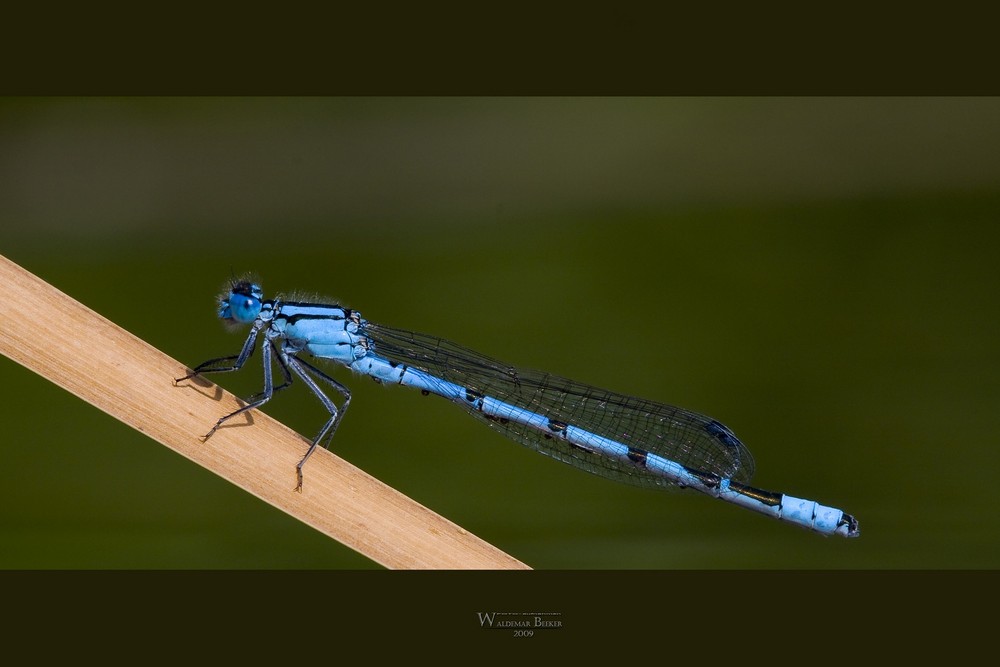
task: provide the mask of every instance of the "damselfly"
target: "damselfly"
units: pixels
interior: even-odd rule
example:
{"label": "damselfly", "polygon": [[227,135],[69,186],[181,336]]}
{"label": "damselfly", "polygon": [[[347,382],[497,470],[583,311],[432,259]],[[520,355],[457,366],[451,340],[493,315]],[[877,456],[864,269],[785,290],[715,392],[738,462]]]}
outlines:
{"label": "damselfly", "polygon": [[[235,280],[220,297],[218,316],[229,323],[251,325],[250,333],[239,354],[208,360],[177,382],[203,374],[239,370],[251,356],[263,331],[264,390],[240,409],[219,419],[206,438],[231,418],[265,404],[276,391],[288,387],[297,377],[318,397],[330,416],[297,466],[298,490],[302,488],[302,468],[318,446],[328,446],[351,401],[349,389],[302,357],[308,355],[337,362],[380,383],[404,385],[448,399],[504,435],[544,454],[605,478],[642,486],[690,488],[708,495],[828,535],[859,536],[859,526],[854,517],[835,508],[780,493],[761,490],[748,485],[755,467],[750,452],[731,430],[715,419],[676,407],[607,391],[546,373],[513,367],[445,340],[368,322],[355,310],[338,305],[273,298],[265,301],[260,285],[250,280]],[[329,385],[342,399],[339,406],[324,393],[319,384]],[[272,374],[272,358],[283,375],[283,383],[275,386]]]}

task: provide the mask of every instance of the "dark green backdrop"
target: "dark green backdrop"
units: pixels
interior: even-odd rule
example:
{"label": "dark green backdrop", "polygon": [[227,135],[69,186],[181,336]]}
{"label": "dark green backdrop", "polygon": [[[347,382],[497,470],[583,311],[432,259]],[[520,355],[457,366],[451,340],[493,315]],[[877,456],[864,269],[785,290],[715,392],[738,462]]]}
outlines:
{"label": "dark green backdrop", "polygon": [[[335,443],[336,453],[536,568],[995,568],[1000,562],[998,418],[1000,99],[479,99],[9,99],[0,102],[0,252],[188,365],[238,350],[243,336],[227,333],[214,316],[214,297],[231,272],[256,271],[270,292],[301,290],[343,301],[374,321],[440,335],[501,359],[711,414],[733,428],[756,455],[758,485],[842,507],[861,521],[860,540],[826,539],[692,493],[656,493],[613,484],[539,456],[482,427],[449,404],[336,372],[355,394]],[[0,568],[370,568],[375,564],[282,514],[11,362],[0,358]],[[301,386],[275,400],[266,410],[310,437],[324,419],[321,409]],[[220,383],[244,396],[259,389],[259,366]]]}

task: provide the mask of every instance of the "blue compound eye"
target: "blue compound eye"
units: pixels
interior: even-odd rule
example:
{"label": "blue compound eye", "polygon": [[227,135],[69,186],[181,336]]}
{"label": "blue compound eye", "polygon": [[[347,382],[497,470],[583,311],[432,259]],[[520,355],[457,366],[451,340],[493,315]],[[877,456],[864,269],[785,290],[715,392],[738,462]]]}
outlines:
{"label": "blue compound eye", "polygon": [[230,301],[230,305],[233,315],[233,319],[239,322],[246,323],[252,322],[257,316],[261,309],[261,304],[260,300],[252,296],[238,295],[240,296],[233,295],[236,297]]}
{"label": "blue compound eye", "polygon": [[261,309],[261,302],[257,297],[244,294],[231,293],[230,298],[223,302],[220,311],[220,317],[240,323],[249,323],[254,321],[258,315]]}
{"label": "blue compound eye", "polygon": [[231,284],[227,290],[220,295],[218,317],[231,323],[242,324],[252,323],[258,316],[262,309],[263,292],[259,285],[248,280],[241,280]]}

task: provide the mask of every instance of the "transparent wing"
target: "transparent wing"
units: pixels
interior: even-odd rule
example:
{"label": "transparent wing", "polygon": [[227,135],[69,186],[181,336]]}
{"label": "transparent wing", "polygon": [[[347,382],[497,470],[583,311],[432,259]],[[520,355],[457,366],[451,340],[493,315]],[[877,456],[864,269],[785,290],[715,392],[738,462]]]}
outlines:
{"label": "transparent wing", "polygon": [[[753,458],[749,451],[729,429],[712,418],[679,408],[608,391],[546,373],[516,368],[438,337],[391,328],[366,322],[362,331],[371,341],[375,352],[389,360],[402,363],[449,382],[590,432],[671,460],[693,469],[746,483],[750,481],[754,470]],[[544,454],[603,477],[641,486],[666,486],[669,482],[643,468],[586,451],[526,425],[492,419],[465,402],[458,402],[471,414],[506,436]]]}

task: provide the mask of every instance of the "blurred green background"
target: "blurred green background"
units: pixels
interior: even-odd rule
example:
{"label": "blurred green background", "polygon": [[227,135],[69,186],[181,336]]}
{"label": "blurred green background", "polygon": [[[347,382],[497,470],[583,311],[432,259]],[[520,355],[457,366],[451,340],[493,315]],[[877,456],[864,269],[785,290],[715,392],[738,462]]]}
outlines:
{"label": "blurred green background", "polygon": [[[993,488],[1000,468],[997,288],[1000,284],[1000,99],[696,99],[392,98],[350,99],[58,98],[0,100],[0,253],[189,366],[239,349],[243,336],[226,332],[214,314],[214,297],[232,272],[256,271],[270,294],[302,289],[357,307],[371,321],[440,335],[500,359],[710,414],[732,427],[756,455],[756,485],[844,508],[862,522],[860,540],[827,539],[693,493],[648,492],[592,477],[506,440],[447,403],[336,372],[355,396],[333,445],[339,455],[535,568],[993,568],[1000,564],[1000,520]],[[371,562],[259,501],[3,357],[0,361],[0,568],[374,568]],[[318,403],[299,385],[270,404],[266,411],[310,438],[324,419]],[[259,366],[218,381],[240,395],[259,390]]]}

